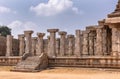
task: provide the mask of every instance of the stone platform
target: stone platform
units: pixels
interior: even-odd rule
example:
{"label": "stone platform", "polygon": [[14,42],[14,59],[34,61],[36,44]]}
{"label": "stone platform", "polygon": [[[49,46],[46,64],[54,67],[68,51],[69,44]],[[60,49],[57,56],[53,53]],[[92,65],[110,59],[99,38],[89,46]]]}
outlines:
{"label": "stone platform", "polygon": [[91,57],[77,57],[79,58],[75,57],[63,57],[49,58],[49,67],[88,67],[91,68],[89,67],[94,68],[120,68],[120,58],[110,57],[109,56],[105,57],[99,57],[101,56],[97,57],[89,56]]}

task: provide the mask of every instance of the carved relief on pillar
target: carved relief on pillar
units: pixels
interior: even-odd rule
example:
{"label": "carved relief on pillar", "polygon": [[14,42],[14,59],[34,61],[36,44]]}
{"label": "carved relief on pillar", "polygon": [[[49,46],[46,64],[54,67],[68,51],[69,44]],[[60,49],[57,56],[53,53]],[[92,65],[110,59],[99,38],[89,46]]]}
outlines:
{"label": "carved relief on pillar", "polygon": [[89,51],[88,46],[89,45],[88,36],[89,31],[84,31],[83,34],[83,46],[82,55],[84,56],[88,56]]}
{"label": "carved relief on pillar", "polygon": [[48,56],[51,57],[56,57],[56,32],[60,31],[58,30],[60,29],[49,29],[46,31],[50,32],[50,39],[49,43],[50,47],[49,45]]}
{"label": "carved relief on pillar", "polygon": [[89,55],[92,56],[94,55],[94,32],[92,30],[89,34],[89,38],[88,36],[89,42]]}
{"label": "carved relief on pillar", "polygon": [[118,39],[119,35],[118,37],[118,32],[117,28],[112,28],[112,55],[114,56],[118,56],[118,51],[119,47],[118,42],[119,44],[119,37]]}
{"label": "carved relief on pillar", "polygon": [[100,27],[99,26],[96,30],[97,35],[96,40],[96,55],[101,56],[103,55],[102,46],[102,40],[103,42],[102,35],[102,28]]}

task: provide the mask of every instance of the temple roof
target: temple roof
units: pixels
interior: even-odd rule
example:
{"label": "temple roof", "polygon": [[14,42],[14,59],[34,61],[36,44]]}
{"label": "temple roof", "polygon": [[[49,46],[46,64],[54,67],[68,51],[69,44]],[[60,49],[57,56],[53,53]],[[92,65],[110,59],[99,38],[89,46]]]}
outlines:
{"label": "temple roof", "polygon": [[120,17],[120,0],[118,0],[118,4],[116,5],[116,9],[114,10],[115,11],[110,14],[108,14],[108,18],[116,17]]}

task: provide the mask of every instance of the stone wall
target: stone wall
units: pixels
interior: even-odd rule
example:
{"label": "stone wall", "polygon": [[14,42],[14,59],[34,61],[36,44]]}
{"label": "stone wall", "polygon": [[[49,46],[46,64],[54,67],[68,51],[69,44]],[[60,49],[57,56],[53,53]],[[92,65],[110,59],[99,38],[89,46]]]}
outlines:
{"label": "stone wall", "polygon": [[0,36],[0,56],[5,56],[6,50],[6,37]]}
{"label": "stone wall", "polygon": [[[7,38],[3,36],[0,36],[0,56],[5,56],[7,51]],[[13,54],[11,55],[14,56],[18,56],[19,52],[19,46],[18,48],[19,44],[19,43],[18,39],[16,39],[12,38],[11,45],[12,43],[12,49],[11,49]]]}

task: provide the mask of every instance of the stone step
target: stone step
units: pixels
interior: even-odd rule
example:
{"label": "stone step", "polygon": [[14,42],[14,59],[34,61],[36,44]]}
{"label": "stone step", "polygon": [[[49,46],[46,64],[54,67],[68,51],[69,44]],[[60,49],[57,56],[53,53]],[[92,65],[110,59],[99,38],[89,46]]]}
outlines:
{"label": "stone step", "polygon": [[27,71],[25,72],[30,71],[36,71],[37,70],[46,68],[48,65],[48,60],[47,55],[43,53],[43,54],[40,55],[42,56],[32,56],[28,57],[24,60],[23,60],[19,63],[17,65],[12,71],[24,71],[22,72]]}

